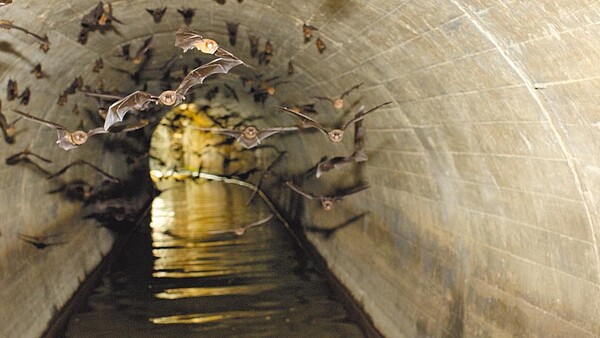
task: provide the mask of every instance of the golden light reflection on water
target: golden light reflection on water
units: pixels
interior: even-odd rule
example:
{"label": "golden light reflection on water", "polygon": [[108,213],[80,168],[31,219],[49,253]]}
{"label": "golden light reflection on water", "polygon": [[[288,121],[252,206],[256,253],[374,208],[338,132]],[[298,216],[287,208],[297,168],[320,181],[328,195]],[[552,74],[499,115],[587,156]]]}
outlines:
{"label": "golden light reflection on water", "polygon": [[278,313],[278,311],[234,311],[230,312],[224,312],[217,314],[199,314],[177,315],[150,319],[152,323],[159,324],[200,324],[231,319],[254,318],[261,318],[269,319],[269,317]]}
{"label": "golden light reflection on water", "polygon": [[237,286],[215,287],[182,288],[174,289],[167,289],[162,292],[155,295],[156,298],[165,299],[173,299],[197,297],[230,295],[251,295],[275,289],[277,285],[271,284],[265,284],[261,285],[249,285]]}

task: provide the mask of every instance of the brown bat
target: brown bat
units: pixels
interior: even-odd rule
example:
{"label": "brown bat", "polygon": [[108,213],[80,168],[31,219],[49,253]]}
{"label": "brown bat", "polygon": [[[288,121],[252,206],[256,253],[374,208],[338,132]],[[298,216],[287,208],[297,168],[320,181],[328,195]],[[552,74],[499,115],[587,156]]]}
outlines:
{"label": "brown bat", "polygon": [[341,127],[328,130],[323,127],[323,126],[313,119],[304,114],[298,112],[286,107],[278,106],[281,109],[295,116],[301,120],[301,128],[305,129],[308,128],[315,128],[321,131],[326,134],[331,142],[341,142],[343,139],[345,129],[351,124],[361,120],[365,118],[369,114],[382,107],[392,102],[386,102],[371,109],[365,112],[365,107],[361,106],[358,111],[355,115],[354,118],[348,121]]}
{"label": "brown bat", "polygon": [[195,9],[191,8],[184,8],[176,10],[183,16],[184,22],[186,25],[190,25],[195,14]]}
{"label": "brown bat", "polygon": [[7,5],[12,3],[12,0],[1,0],[0,3],[0,7]]}
{"label": "brown bat", "polygon": [[95,60],[93,69],[91,70],[96,73],[98,73],[102,68],[103,70],[104,66],[103,59],[101,58]]}
{"label": "brown bat", "polygon": [[18,84],[16,80],[9,79],[7,85],[7,100],[10,101],[11,101],[18,97]]}
{"label": "brown bat", "polygon": [[38,63],[32,70],[30,73],[34,74],[34,76],[38,79],[44,78],[48,76],[47,75],[42,69],[41,63]]}
{"label": "brown bat", "polygon": [[133,63],[138,65],[142,63],[147,56],[147,54],[149,51],[152,44],[153,38],[153,36],[151,36],[145,40],[144,43],[138,50],[133,58]]}
{"label": "brown bat", "polygon": [[191,128],[225,135],[232,137],[246,149],[251,149],[261,144],[261,141],[271,136],[282,132],[295,131],[300,128],[294,126],[290,127],[279,127],[260,130],[253,126],[248,126],[241,130],[236,130],[220,128],[219,129],[213,128],[205,128],[193,127]]}
{"label": "brown bat", "polygon": [[167,7],[163,7],[165,8],[146,9],[149,14],[152,15],[153,19],[155,23],[160,23],[161,20],[167,9]]}
{"label": "brown bat", "polygon": [[63,93],[68,94],[72,94],[76,93],[76,91],[83,88],[83,79],[80,75],[73,80],[69,86],[69,87],[66,88]]}
{"label": "brown bat", "polygon": [[0,28],[9,30],[12,29],[20,30],[28,35],[33,37],[39,41],[40,43],[40,49],[42,49],[45,53],[48,52],[48,51],[50,47],[50,43],[48,39],[48,36],[46,35],[42,38],[41,36],[31,32],[24,28],[14,25],[11,21],[5,20],[0,20]]}
{"label": "brown bat", "polygon": [[338,231],[344,228],[362,218],[370,212],[365,212],[355,216],[354,216],[342,223],[330,228],[324,228],[312,226],[306,226],[305,229],[306,231],[316,233],[322,235],[327,239],[328,239]]}
{"label": "brown bat", "polygon": [[[160,103],[166,106],[173,106],[177,101],[176,91],[165,91],[158,96],[153,95],[143,91],[136,91],[118,100],[111,105],[110,106],[107,113],[104,125],[104,130],[109,130],[113,124],[122,121],[127,112],[131,110],[141,111],[147,109],[151,103],[157,104]],[[87,96],[94,96],[99,97],[99,94],[90,94]],[[100,95],[106,97],[111,95]]]}
{"label": "brown bat", "polygon": [[271,62],[273,55],[273,48],[271,43],[268,39],[265,44],[265,46],[264,51],[259,54],[258,58],[259,64],[266,63],[264,64],[268,64]]}
{"label": "brown bat", "polygon": [[318,30],[319,29],[313,26],[309,25],[308,25],[305,23],[304,23],[302,28],[304,37],[304,43],[308,43],[311,39],[314,31]]}
{"label": "brown bat", "polygon": [[20,152],[10,156],[5,159],[5,163],[8,165],[12,165],[16,164],[21,161],[28,158],[29,156],[33,156],[46,163],[52,163],[52,161],[39,155],[32,152],[28,149],[24,149],[24,150]]}
{"label": "brown bat", "polygon": [[19,96],[21,105],[28,105],[30,98],[31,92],[28,86]]}
{"label": "brown bat", "polygon": [[209,231],[210,234],[217,234],[230,233],[234,234],[238,236],[244,235],[245,231],[249,229],[263,224],[266,223],[274,217],[274,216],[275,215],[271,214],[269,216],[265,218],[252,223],[237,227],[232,229],[224,230],[219,230]]}
{"label": "brown bat", "polygon": [[232,47],[233,46],[236,44],[237,38],[238,29],[239,23],[236,23],[226,22],[226,25],[228,33],[229,41]]}
{"label": "brown bat", "polygon": [[234,59],[240,61],[243,65],[244,63],[231,53],[220,47],[218,43],[214,40],[203,37],[197,33],[188,29],[187,27],[183,26],[177,30],[176,35],[175,47],[181,47],[184,53],[190,49],[195,48],[203,53],[210,54],[226,59]]}
{"label": "brown bat", "polygon": [[294,68],[292,61],[290,60],[288,63],[287,74],[289,75],[293,75],[295,71]]}
{"label": "brown bat", "polygon": [[345,103],[344,101],[344,97],[348,95],[353,91],[359,88],[363,83],[362,82],[358,84],[343,92],[340,96],[336,98],[332,98],[321,96],[313,96],[311,97],[319,100],[323,100],[331,102],[335,109],[339,109],[338,110],[343,108]]}
{"label": "brown bat", "polygon": [[129,125],[116,126],[106,130],[104,128],[100,127],[92,129],[87,132],[77,130],[72,132],[63,126],[59,124],[41,119],[18,110],[12,110],[16,113],[27,119],[40,123],[57,130],[58,139],[56,143],[64,150],[70,150],[78,147],[86,142],[90,136],[98,134],[124,132],[131,131],[145,127],[149,122],[145,120]]}
{"label": "brown bat", "polygon": [[17,133],[16,130],[15,125],[20,119],[21,121],[21,117],[16,118],[15,120],[10,123],[8,123],[5,116],[1,111],[1,100],[0,103],[0,127],[2,130],[6,144],[13,144],[14,142],[14,137]]}
{"label": "brown bat", "polygon": [[321,54],[325,51],[326,47],[325,43],[323,41],[319,36],[316,40],[316,46],[320,54]]}
{"label": "brown bat", "polygon": [[68,100],[68,94],[63,92],[63,93],[59,95],[59,97],[57,101],[57,104],[60,106],[64,106]]}
{"label": "brown bat", "polygon": [[75,166],[85,165],[90,167],[99,174],[108,180],[115,183],[119,183],[120,181],[119,179],[105,172],[105,171],[91,163],[84,160],[79,159],[64,167],[55,173],[48,176],[47,178],[48,180],[53,179],[60,176],[65,173],[69,169]]}
{"label": "brown bat", "polygon": [[250,54],[253,58],[257,56],[258,50],[258,46],[260,39],[260,37],[257,37],[251,34],[248,34],[249,41],[250,47]]}
{"label": "brown bat", "polygon": [[367,189],[370,187],[367,185],[354,188],[346,190],[339,192],[332,196],[328,196],[318,195],[303,191],[298,187],[294,185],[291,181],[286,181],[286,185],[296,192],[305,197],[311,199],[315,199],[320,201],[321,205],[325,211],[330,211],[333,207],[334,202],[341,200],[348,196],[359,192]]}
{"label": "brown bat", "polygon": [[[96,23],[100,26],[106,26],[112,24],[112,20],[113,21],[123,24],[123,22],[122,22],[113,16],[112,6],[110,2],[107,2],[107,6],[103,6],[103,8],[102,12]],[[102,4],[102,2],[99,3]]]}
{"label": "brown bat", "polygon": [[20,233],[18,235],[19,239],[34,246],[37,250],[42,250],[48,247],[66,244],[68,242],[49,242],[48,240],[53,237],[59,236],[59,234],[55,235],[39,236],[32,236]]}

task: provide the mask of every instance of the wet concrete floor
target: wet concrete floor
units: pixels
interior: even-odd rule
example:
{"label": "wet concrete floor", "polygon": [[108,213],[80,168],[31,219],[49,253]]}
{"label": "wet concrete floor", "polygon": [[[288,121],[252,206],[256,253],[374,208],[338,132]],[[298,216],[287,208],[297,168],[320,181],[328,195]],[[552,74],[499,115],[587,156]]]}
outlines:
{"label": "wet concrete floor", "polygon": [[264,224],[249,229],[241,236],[224,231],[265,218],[271,213],[259,198],[255,198],[249,206],[245,205],[250,195],[249,189],[219,182],[206,182],[199,184],[189,181],[164,192],[153,201],[149,230],[136,233],[127,243],[124,250],[103,276],[101,282],[87,300],[85,308],[70,318],[65,337],[363,337],[360,327],[350,321],[340,302],[335,300],[325,281],[313,267],[312,262],[298,249],[289,233],[275,217]]}

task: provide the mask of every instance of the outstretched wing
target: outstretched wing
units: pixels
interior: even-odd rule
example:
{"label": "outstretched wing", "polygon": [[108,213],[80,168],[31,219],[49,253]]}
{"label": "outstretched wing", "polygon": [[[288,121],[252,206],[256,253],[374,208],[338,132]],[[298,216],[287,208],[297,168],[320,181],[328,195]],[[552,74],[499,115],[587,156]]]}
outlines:
{"label": "outstretched wing", "polygon": [[[129,124],[113,125],[105,132],[114,133],[128,132],[140,129],[145,127],[149,124],[149,120],[147,119],[140,119],[139,121],[132,123]],[[92,132],[91,130],[87,135],[91,136],[90,132]],[[95,128],[98,129],[100,128]]]}
{"label": "outstretched wing", "polygon": [[230,69],[242,63],[243,62],[237,59],[232,59],[218,58],[191,71],[182,81],[176,90],[176,93],[181,96],[185,96],[187,92],[192,86],[203,83],[204,79],[209,76],[213,74],[224,73],[228,73]]}
{"label": "outstretched wing", "polygon": [[273,135],[284,132],[293,131],[299,130],[299,127],[295,126],[291,126],[293,127],[284,127],[270,128],[258,131],[257,138],[260,142],[261,141]]}
{"label": "outstretched wing", "polygon": [[158,98],[146,92],[141,91],[137,91],[115,102],[109,107],[107,115],[105,120],[104,129],[107,130],[115,123],[122,121],[126,113],[131,109],[136,110],[145,110],[150,102],[157,102]]}
{"label": "outstretched wing", "polygon": [[242,131],[229,129],[219,128],[208,128],[196,127],[190,126],[189,128],[203,131],[207,131],[213,133],[221,134],[226,135],[230,137],[236,138],[240,137],[243,133]]}
{"label": "outstretched wing", "polygon": [[316,166],[316,173],[315,175],[317,179],[324,174],[324,173],[333,169],[339,169],[349,164],[355,160],[351,157],[335,157],[331,159],[326,159],[319,162]]}
{"label": "outstretched wing", "polygon": [[345,123],[343,127],[340,129],[344,130],[351,124],[364,119],[369,113],[371,113],[380,108],[393,102],[389,101],[388,101],[373,108],[365,112],[364,110],[364,106],[361,106],[358,111],[355,115],[354,118]]}
{"label": "outstretched wing", "polygon": [[182,25],[177,31],[175,35],[175,46],[182,48],[184,53],[188,50],[194,48],[199,50],[204,53],[210,54],[214,54],[218,48],[218,44],[214,40],[205,38],[193,31]]}
{"label": "outstretched wing", "polygon": [[286,185],[296,192],[310,199],[319,199],[320,197],[310,193],[302,191],[299,187],[295,186],[291,181],[285,181]]}
{"label": "outstretched wing", "polygon": [[340,96],[341,100],[342,99],[356,89],[357,89],[363,84],[362,82],[358,84],[343,92]]}
{"label": "outstretched wing", "polygon": [[283,106],[275,106],[290,114],[300,119],[302,124],[300,127],[304,129],[309,128],[316,128],[320,130],[325,133],[327,133],[327,131],[315,120],[308,116],[304,114]]}
{"label": "outstretched wing", "polygon": [[364,185],[366,186],[362,186],[346,190],[343,191],[338,193],[334,196],[333,195],[332,200],[336,201],[337,200],[341,200],[346,197],[350,195],[352,195],[369,188],[369,185]]}
{"label": "outstretched wing", "polygon": [[13,109],[13,112],[29,120],[35,121],[36,122],[41,123],[49,127],[59,130],[65,130],[67,129],[63,126],[59,124],[53,122],[47,121],[37,117],[30,115],[19,110]]}
{"label": "outstretched wing", "polygon": [[271,214],[265,218],[249,224],[244,225],[242,228],[246,229],[260,225],[265,223],[272,219],[274,216],[275,215]]}

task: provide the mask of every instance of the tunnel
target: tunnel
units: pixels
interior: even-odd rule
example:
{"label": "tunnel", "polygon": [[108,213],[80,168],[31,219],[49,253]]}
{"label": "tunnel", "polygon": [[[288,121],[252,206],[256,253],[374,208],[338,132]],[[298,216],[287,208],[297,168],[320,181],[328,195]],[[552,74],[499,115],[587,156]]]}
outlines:
{"label": "tunnel", "polygon": [[[128,42],[134,52],[149,36],[153,37],[151,66],[160,70],[172,57],[183,57],[191,68],[196,50],[185,52],[174,46],[174,34],[185,22],[178,10],[195,9],[189,28],[216,41],[253,68],[236,67],[227,74],[218,74],[191,91],[201,91],[220,83],[239,83],[235,73],[254,71],[287,80],[271,98],[241,114],[264,114],[261,126],[293,124],[296,120],[277,110],[274,104],[307,104],[317,95],[334,97],[356,84],[363,84],[348,97],[369,109],[385,102],[392,102],[365,118],[367,161],[358,168],[313,180],[311,185],[325,190],[352,184],[357,177],[370,188],[343,200],[332,211],[324,211],[316,201],[302,201],[282,184],[265,190],[282,214],[308,225],[333,226],[362,211],[369,215],[327,239],[307,232],[308,240],[383,337],[592,337],[600,335],[600,217],[596,210],[600,203],[600,113],[594,84],[600,85],[599,4],[588,1],[545,1],[539,2],[452,0],[399,1],[333,0],[286,1],[282,0],[176,0],[165,2],[150,0],[111,1],[114,29],[90,31],[84,44],[80,42],[81,19],[98,5],[96,1],[0,1],[0,18],[48,38],[51,46],[46,53],[35,38],[15,29],[0,29],[1,110],[10,122],[17,117],[10,109],[18,109],[71,128],[96,126],[83,110],[97,108],[93,100],[75,91],[62,106],[57,100],[79,75],[84,85],[127,93],[145,88],[117,68],[136,69],[117,56]],[[82,205],[48,192],[54,186],[32,167],[2,165],[0,245],[0,337],[32,337],[41,336],[86,278],[107,255],[118,235],[82,216]],[[129,156],[105,145],[114,135],[95,136],[79,148],[67,151],[56,146],[56,132],[44,125],[19,120],[13,144],[4,143],[0,149],[4,158],[26,149],[52,160],[53,171],[82,158],[115,177],[137,179],[138,194],[124,198],[123,203],[147,203],[154,195],[146,160],[132,176]],[[333,144],[317,131],[265,140],[288,152],[278,171],[290,177],[304,173],[324,156],[344,156],[352,151],[352,141]],[[66,243],[49,250],[38,250],[18,239],[20,234],[36,235],[61,232]],[[273,49],[271,62],[261,64],[250,53],[249,34],[260,38],[259,51],[268,39]],[[30,87],[29,104],[9,99],[8,81],[18,81],[18,94]],[[89,166],[66,173],[66,178],[95,177]],[[236,45],[228,44],[227,23],[239,23]],[[158,24],[145,9],[169,7]],[[303,23],[317,27],[310,42],[304,43]],[[334,124],[340,116],[333,113],[316,115],[320,121]],[[35,78],[33,68],[40,63],[46,77]],[[326,47],[321,53],[314,43],[318,37]],[[96,72],[93,65],[101,58],[105,66]],[[147,91],[160,92],[150,78]],[[287,74],[290,60],[295,72]]]}

